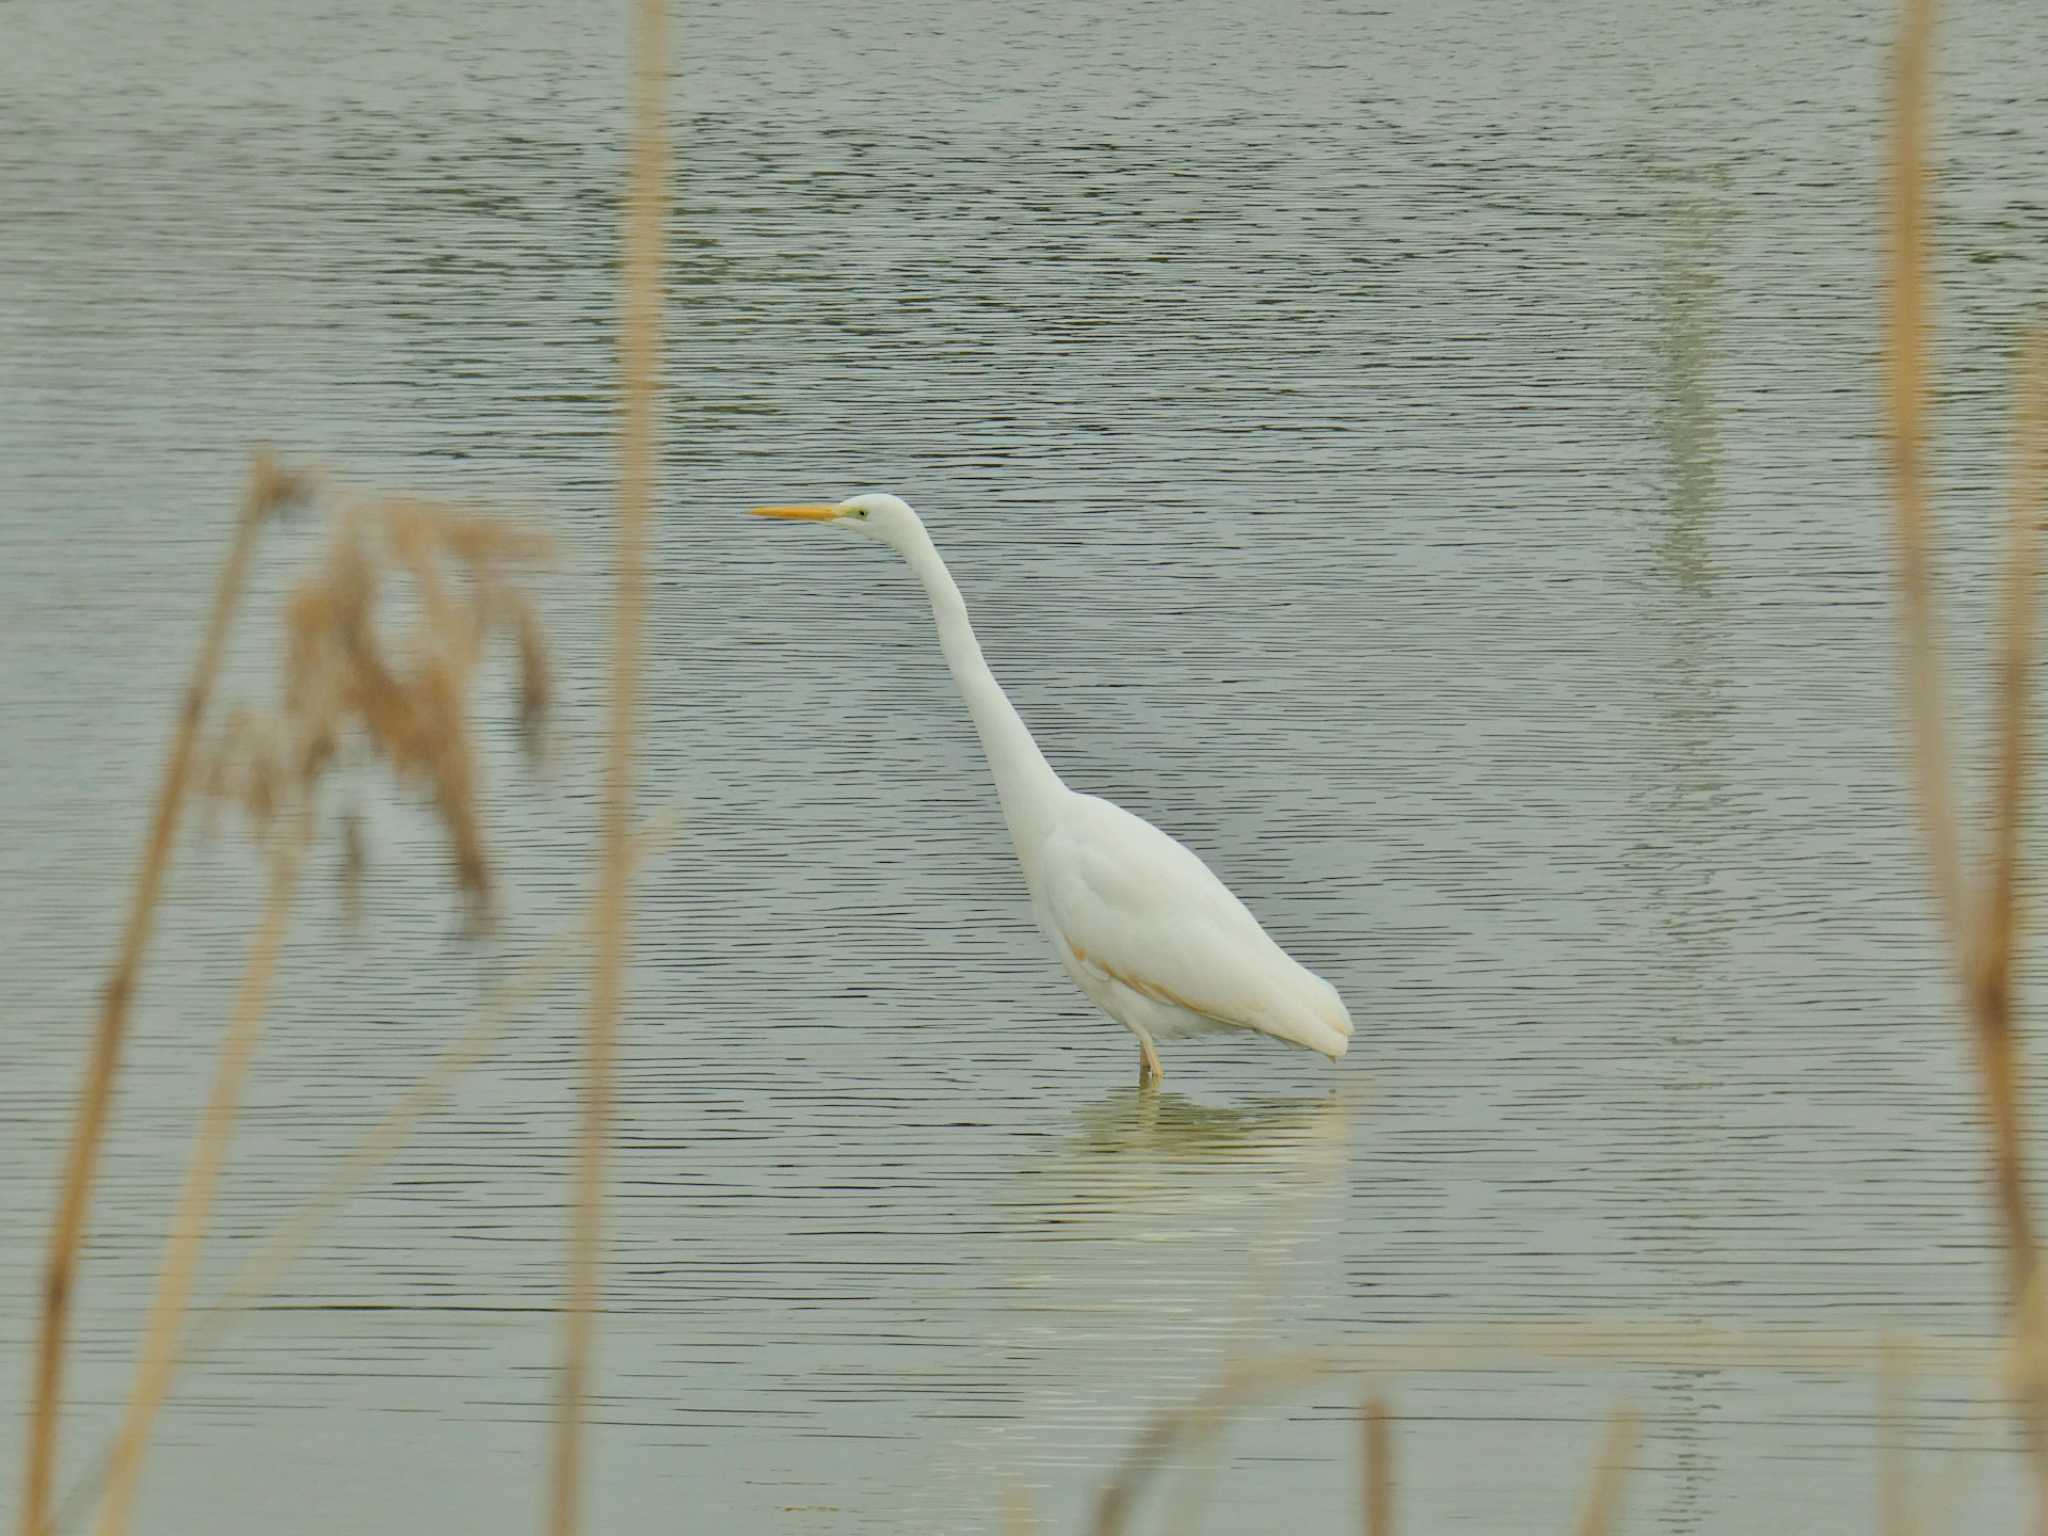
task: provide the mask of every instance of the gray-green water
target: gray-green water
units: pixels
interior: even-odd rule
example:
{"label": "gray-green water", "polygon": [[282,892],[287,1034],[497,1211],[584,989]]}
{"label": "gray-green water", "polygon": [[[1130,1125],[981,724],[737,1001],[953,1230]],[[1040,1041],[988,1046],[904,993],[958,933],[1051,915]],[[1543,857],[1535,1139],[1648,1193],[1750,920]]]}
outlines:
{"label": "gray-green water", "polygon": [[[645,882],[625,1055],[591,1528],[612,1531],[987,1532],[1012,1482],[1066,1530],[1147,1415],[1208,1385],[1235,1351],[1383,1346],[1424,1327],[1585,1320],[1987,1334],[1999,1286],[1966,1062],[1929,923],[1898,765],[1874,402],[1875,191],[1888,4],[1335,5],[726,4],[680,8],[671,375],[643,763],[649,803],[681,802],[686,830]],[[535,785],[502,753],[491,816],[511,897],[500,937],[465,945],[420,809],[369,785],[376,861],[364,938],[342,940],[324,889],[294,940],[208,1259],[215,1280],[310,1189],[458,1027],[475,993],[573,917],[588,877],[609,553],[615,222],[626,76],[620,6],[134,6],[18,0],[0,13],[0,1094],[0,1516],[13,1508],[38,1256],[87,1020],[247,444],[265,437],[372,483],[501,495],[562,530],[568,555],[548,591],[566,693],[556,774]],[[148,1531],[511,1530],[534,1518],[554,1355],[580,995],[566,976],[255,1314],[187,1376],[155,1449],[142,1505]],[[1069,782],[1120,799],[1199,847],[1288,946],[1343,989],[1361,1028],[1340,1067],[1247,1040],[1174,1047],[1164,1097],[1138,1098],[1130,1038],[1086,1008],[1045,952],[915,584],[880,551],[738,512],[876,486],[919,504],[966,590],[994,664]],[[1559,1366],[1522,1359],[1395,1381],[1407,1531],[1565,1530],[1605,1414],[1622,1397],[1645,1415],[1629,1498],[1634,1530],[1861,1532],[1875,1511],[1873,1387],[1854,1372]],[[2044,13],[1989,1],[1960,6],[1942,40],[1943,481],[1964,678],[1976,676],[2013,338],[2044,288]],[[191,840],[141,1001],[79,1314],[68,1442],[74,1468],[110,1427],[256,891],[246,855]],[[1253,1414],[1213,1481],[1212,1531],[1354,1529],[1352,1389],[1329,1386]],[[1971,1382],[1922,1388],[1903,1439],[1979,1520],[2018,1509],[2010,1435]],[[274,634],[244,633],[233,688],[261,691]],[[275,540],[257,608],[279,592],[303,531]]]}

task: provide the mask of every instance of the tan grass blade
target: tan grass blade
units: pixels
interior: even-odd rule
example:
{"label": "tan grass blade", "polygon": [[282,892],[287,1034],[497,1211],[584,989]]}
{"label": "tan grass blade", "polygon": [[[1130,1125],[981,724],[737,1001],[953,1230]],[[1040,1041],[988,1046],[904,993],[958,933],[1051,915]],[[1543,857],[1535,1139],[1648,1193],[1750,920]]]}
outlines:
{"label": "tan grass blade", "polygon": [[1993,1135],[1994,1176],[2007,1240],[2015,1354],[2036,1487],[2036,1529],[2048,1536],[2048,1378],[2025,1365],[2042,1355],[2043,1272],[2033,1231],[2024,1154],[2026,1131],[2021,1104],[2019,1035],[2015,998],[2020,849],[2026,797],[2028,710],[2034,644],[2039,532],[2044,497],[2048,497],[2048,333],[2037,333],[2022,352],[2016,384],[2015,442],[1997,690],[2001,732],[1994,782],[1993,843],[1975,973],[1971,978],[1979,1062]]}
{"label": "tan grass blade", "polygon": [[1364,1403],[1361,1414],[1362,1462],[1364,1473],[1364,1528],[1367,1536],[1393,1536],[1395,1515],[1391,1419],[1385,1400],[1375,1395]]}
{"label": "tan grass blade", "polygon": [[[2012,1352],[2002,1341],[1899,1334],[1882,1340],[1867,1334],[1776,1329],[1741,1332],[1682,1324],[1572,1322],[1421,1330],[1365,1348],[1277,1357],[1234,1366],[1217,1386],[1183,1406],[1152,1418],[1101,1492],[1090,1529],[1094,1536],[1121,1536],[1127,1529],[1138,1498],[1175,1451],[1212,1439],[1222,1421],[1237,1408],[1334,1375],[1372,1382],[1406,1371],[1498,1368],[1518,1355],[1579,1363],[1597,1362],[1625,1366],[1708,1367],[1779,1371],[1875,1372],[1882,1366],[1902,1378],[1963,1379],[1996,1384],[2005,1380]],[[1622,1409],[1611,1423],[1581,1521],[1592,1518],[1594,1532],[1605,1532],[1618,1512],[1620,1474],[1634,1443],[1636,1418]],[[1389,1456],[1387,1486],[1393,1483]]]}
{"label": "tan grass blade", "polygon": [[1211,1435],[1223,1418],[1243,1405],[1320,1378],[1331,1369],[1328,1357],[1315,1354],[1277,1357],[1233,1366],[1219,1384],[1185,1406],[1160,1413],[1149,1423],[1099,1497],[1091,1530],[1095,1536],[1121,1536],[1127,1529],[1136,1500],[1176,1448],[1187,1441]]}
{"label": "tan grass blade", "polygon": [[[594,913],[556,935],[483,1001],[474,1017],[329,1178],[271,1238],[241,1266],[188,1341],[187,1351],[198,1348],[224,1315],[269,1292],[293,1260],[372,1175],[402,1147],[414,1125],[444,1099],[462,1073],[484,1057],[516,1007],[536,994],[547,977],[578,947],[589,943],[596,922]],[[636,865],[656,855],[673,837],[679,820],[672,810],[650,819],[635,833],[630,854]]]}
{"label": "tan grass blade", "polygon": [[1991,805],[1991,861],[1971,951],[1961,956],[1993,1149],[1993,1177],[2003,1224],[2015,1323],[2026,1313],[2020,1302],[2034,1290],[2034,1223],[2025,1184],[2025,1128],[2019,1104],[2019,1038],[2013,1017],[2013,954],[2019,884],[2019,842],[2025,795],[2025,735],[2028,731],[2028,680],[2034,647],[2034,596],[2040,503],[2040,348],[2035,346],[2019,368],[2019,415],[1997,665],[1999,739]]}
{"label": "tan grass blade", "polygon": [[1938,916],[1951,942],[1959,942],[1963,920],[1962,873],[1952,801],[1939,647],[1933,608],[1933,578],[1926,467],[1929,333],[1926,124],[1933,13],[1931,0],[1907,0],[1895,59],[1882,350],[1885,434],[1892,479],[1901,652],[1915,788],[1919,801]]}
{"label": "tan grass blade", "polygon": [[1878,1383],[1878,1499],[1880,1536],[1916,1536],[1917,1527],[1913,1514],[1909,1464],[1905,1442],[1907,1430],[1905,1407],[1906,1372],[1902,1348],[1888,1343],[1882,1350]]}
{"label": "tan grass blade", "polygon": [[[590,942],[595,916],[587,913],[582,920],[555,935],[488,996],[462,1031],[442,1049],[428,1069],[385,1114],[341,1164],[258,1249],[244,1260],[217,1298],[190,1324],[171,1364],[171,1379],[261,1296],[271,1293],[286,1270],[371,1177],[402,1148],[413,1127],[448,1096],[461,1074],[486,1056],[516,1007],[536,995],[546,978]],[[56,1524],[68,1526],[68,1510],[104,1486],[115,1448],[110,1442],[68,1493]],[[634,838],[635,863],[655,856],[672,839],[679,819],[671,811],[645,822]]]}
{"label": "tan grass blade", "polygon": [[253,459],[234,534],[216,584],[212,605],[183,699],[116,956],[102,998],[63,1172],[43,1280],[41,1320],[33,1382],[21,1522],[25,1536],[44,1536],[54,1484],[64,1359],[77,1267],[132,999],[153,931],[155,914],[193,774],[199,738],[262,524],[273,514],[309,493],[310,478],[282,467],[266,450]]}
{"label": "tan grass blade", "polygon": [[2048,347],[2038,335],[2023,352],[2017,377],[2014,463],[1995,679],[1999,734],[1993,776],[1992,845],[1974,951],[1961,957],[1992,1144],[1993,1180],[2005,1235],[2018,1386],[2036,1485],[2036,1529],[2048,1534],[2048,1380],[2026,1365],[2040,1356],[2040,1301],[2043,1276],[2033,1229],[2024,1148],[2026,1143],[2015,993],[2020,850],[2026,801],[2028,700],[2034,640],[2039,526],[2048,461]]}
{"label": "tan grass blade", "polygon": [[1023,1488],[1013,1486],[1005,1489],[1002,1500],[1002,1536],[1036,1536],[1038,1525],[1029,1495]]}
{"label": "tan grass blade", "polygon": [[2025,1136],[2020,1099],[2018,1041],[2013,992],[2018,874],[2025,794],[2027,702],[2034,635],[2034,611],[2044,443],[2044,371],[2048,354],[2038,340],[2027,350],[2019,369],[2015,462],[1996,676],[1999,734],[1993,781],[1991,858],[1973,952],[1962,957],[1993,1144],[1994,1180],[2006,1238],[2015,1323],[2022,1321],[2035,1283],[2036,1256],[2023,1155]]}
{"label": "tan grass blade", "polygon": [[1577,1536],[1607,1536],[1617,1528],[1628,1462],[1636,1442],[1638,1422],[1634,1413],[1625,1407],[1619,1407],[1610,1419],[1576,1528]]}
{"label": "tan grass blade", "polygon": [[178,1352],[178,1341],[218,1179],[224,1163],[247,1072],[260,1038],[271,986],[286,934],[311,826],[311,807],[302,806],[277,850],[265,902],[230,1019],[218,1052],[214,1081],[175,1211],[156,1290],[147,1320],[133,1388],[113,1453],[107,1493],[96,1528],[99,1536],[124,1536],[131,1519],[141,1466],[154,1419],[166,1395]]}
{"label": "tan grass blade", "polygon": [[628,922],[628,822],[632,798],[632,746],[637,717],[647,549],[658,443],[656,418],[662,313],[662,262],[667,165],[665,99],[668,59],[666,0],[639,0],[634,31],[634,150],[625,217],[621,338],[622,398],[618,573],[596,939],[570,1259],[570,1275],[548,1523],[552,1536],[573,1536],[579,1525],[582,1466],[582,1411],[588,1396],[600,1276],[602,1210],[616,1026],[624,985]]}
{"label": "tan grass blade", "polygon": [[[1991,857],[1980,902],[1967,912],[1951,792],[1933,603],[1927,478],[1928,318],[1927,110],[1933,27],[1933,0],[1906,0],[1895,64],[1885,319],[1885,423],[1892,477],[1903,668],[1915,777],[1941,920],[1964,988],[1991,1141],[1992,1182],[2006,1248],[2010,1312],[2018,1353],[2025,1354],[2039,1272],[2025,1167],[2012,982],[2020,832],[2025,792],[2026,695],[2031,664],[2039,489],[2036,363],[2022,366],[2016,472],[1996,676],[1999,731],[1994,777]],[[2032,1380],[2023,1389],[2023,1422],[2037,1480],[2037,1527],[2048,1533],[2048,1385]]]}

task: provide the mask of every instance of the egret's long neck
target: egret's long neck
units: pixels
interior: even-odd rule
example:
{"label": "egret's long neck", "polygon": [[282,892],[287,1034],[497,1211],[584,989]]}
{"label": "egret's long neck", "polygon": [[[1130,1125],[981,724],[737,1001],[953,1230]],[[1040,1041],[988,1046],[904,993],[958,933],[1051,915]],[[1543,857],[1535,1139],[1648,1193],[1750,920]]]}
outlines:
{"label": "egret's long neck", "polygon": [[919,527],[904,549],[905,557],[928,591],[945,659],[977,729],[1012,835],[1028,867],[1030,833],[1039,828],[1064,787],[988,667],[971,626],[963,597],[928,535]]}

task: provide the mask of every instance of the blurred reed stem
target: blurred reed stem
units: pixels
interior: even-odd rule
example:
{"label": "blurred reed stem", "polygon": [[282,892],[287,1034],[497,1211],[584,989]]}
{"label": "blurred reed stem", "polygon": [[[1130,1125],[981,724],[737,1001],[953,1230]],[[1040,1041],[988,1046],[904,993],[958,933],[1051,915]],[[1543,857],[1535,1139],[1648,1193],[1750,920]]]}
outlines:
{"label": "blurred reed stem", "polygon": [[651,503],[657,456],[656,412],[661,336],[663,231],[667,166],[665,107],[668,39],[665,0],[640,0],[635,8],[632,161],[625,215],[620,348],[622,377],[618,569],[595,944],[559,1405],[553,1451],[549,1529],[556,1536],[571,1536],[578,1529],[582,1472],[582,1412],[589,1393],[596,1312],[599,1303],[602,1209],[617,1017],[624,987],[630,863],[628,832]]}
{"label": "blurred reed stem", "polygon": [[2048,338],[2037,333],[2023,351],[2017,370],[2014,458],[1996,681],[2000,733],[1994,774],[1991,857],[1976,953],[1962,955],[1994,1135],[1998,1193],[2008,1238],[2010,1281],[2016,1308],[2035,1294],[2039,1275],[2022,1154],[2024,1127],[2019,1101],[2019,1057],[2013,981],[2018,935],[2019,849],[2024,830],[2029,692],[2034,643],[2038,532],[2048,468]]}
{"label": "blurred reed stem", "polygon": [[285,939],[312,826],[312,806],[302,803],[277,841],[265,901],[228,1026],[218,1050],[214,1080],[177,1205],[145,1331],[131,1394],[112,1454],[106,1494],[96,1526],[97,1536],[124,1536],[131,1520],[141,1467],[156,1415],[168,1391],[179,1353],[179,1338],[213,1199],[239,1107],[242,1088],[260,1036],[277,962]]}
{"label": "blurred reed stem", "polygon": [[[494,988],[462,1031],[439,1052],[430,1066],[323,1182],[236,1270],[217,1298],[191,1322],[171,1360],[166,1385],[244,1309],[273,1289],[286,1270],[377,1170],[401,1149],[415,1124],[447,1099],[460,1075],[487,1055],[515,1008],[533,998],[554,971],[590,946],[594,919],[588,912],[580,921],[556,933],[508,979]],[[106,1487],[116,1447],[109,1441],[74,1482],[57,1510],[57,1527],[69,1526],[72,1512]],[[673,836],[677,819],[671,810],[645,821],[635,835],[633,856],[637,864],[659,852]]]}
{"label": "blurred reed stem", "polygon": [[1390,1415],[1385,1400],[1375,1395],[1363,1404],[1361,1419],[1362,1443],[1361,1449],[1364,1478],[1364,1528],[1367,1536],[1393,1536],[1395,1514]]}
{"label": "blurred reed stem", "polygon": [[1905,1402],[1907,1372],[1900,1347],[1887,1344],[1880,1357],[1878,1379],[1878,1507],[1880,1536],[1913,1536],[1917,1528],[1912,1512],[1911,1473],[1905,1440],[1908,1430]]}
{"label": "blurred reed stem", "polygon": [[1888,183],[1887,281],[1882,358],[1887,448],[1892,478],[1900,648],[1913,771],[1939,918],[1945,934],[1954,942],[1962,928],[1961,867],[1951,792],[1940,675],[1940,651],[1933,612],[1933,579],[1926,483],[1927,314],[1925,117],[1932,16],[1931,0],[1907,0],[1895,59],[1891,159]]}
{"label": "blurred reed stem", "polygon": [[[1980,897],[1969,899],[1954,810],[1934,600],[1927,466],[1931,377],[1927,123],[1934,18],[1932,0],[1906,0],[1895,58],[1883,324],[1884,420],[1892,485],[1902,667],[1914,776],[1938,910],[1964,996],[1990,1137],[1991,1181],[2005,1245],[2011,1327],[2019,1355],[2028,1359],[2039,1271],[2026,1172],[2013,983],[2020,837],[2026,785],[2026,695],[2031,664],[2039,486],[2038,348],[2030,349],[2019,383],[2018,451],[1994,677],[1997,720],[1989,860]],[[2037,1484],[2037,1527],[2048,1533],[2048,1383],[2031,1368],[2022,1374],[2023,1424]]]}
{"label": "blurred reed stem", "polygon": [[154,919],[190,787],[201,733],[262,524],[274,513],[305,494],[308,480],[286,470],[265,450],[253,457],[232,540],[218,577],[212,605],[187,684],[113,965],[103,992],[62,1175],[44,1274],[40,1327],[34,1372],[20,1530],[27,1536],[45,1536],[54,1485],[65,1354],[78,1263],[132,1000],[154,929]]}
{"label": "blurred reed stem", "polygon": [[1038,1526],[1028,1493],[1020,1487],[1006,1487],[1002,1501],[1002,1536],[1036,1536]]}
{"label": "blurred reed stem", "polygon": [[1124,1536],[1141,1492],[1178,1449],[1190,1442],[1212,1439],[1227,1417],[1243,1405],[1323,1377],[1333,1368],[1325,1355],[1311,1353],[1247,1361],[1232,1366],[1217,1385],[1182,1407],[1161,1412],[1150,1421],[1098,1498],[1091,1528],[1093,1536]]}
{"label": "blurred reed stem", "polygon": [[1608,1536],[1616,1527],[1620,1512],[1622,1493],[1629,1459],[1636,1443],[1638,1420],[1632,1410],[1622,1407],[1616,1409],[1608,1424],[1576,1529],[1578,1536]]}

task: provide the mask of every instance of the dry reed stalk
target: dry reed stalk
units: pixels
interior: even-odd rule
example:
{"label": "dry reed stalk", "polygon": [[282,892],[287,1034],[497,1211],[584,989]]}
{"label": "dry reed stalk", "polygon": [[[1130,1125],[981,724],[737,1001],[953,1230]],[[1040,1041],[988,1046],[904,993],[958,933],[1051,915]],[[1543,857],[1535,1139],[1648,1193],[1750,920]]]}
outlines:
{"label": "dry reed stalk", "polygon": [[1576,1529],[1578,1536],[1606,1536],[1614,1529],[1619,1516],[1628,1459],[1634,1448],[1638,1426],[1635,1414],[1625,1407],[1618,1407],[1609,1421]]}
{"label": "dry reed stalk", "polygon": [[62,1177],[43,1280],[42,1312],[32,1393],[21,1524],[25,1536],[44,1536],[54,1482],[65,1348],[77,1267],[132,999],[154,927],[154,918],[194,770],[199,738],[263,522],[309,493],[310,476],[284,468],[267,450],[254,456],[231,543],[217,581],[213,602],[184,696],[113,967],[103,993]]}
{"label": "dry reed stalk", "polygon": [[1906,1371],[1900,1348],[1889,1345],[1882,1352],[1878,1382],[1878,1503],[1880,1536],[1915,1536],[1917,1527],[1913,1517],[1909,1465],[1904,1438],[1906,1432],[1905,1397]]}
{"label": "dry reed stalk", "polygon": [[1002,1500],[1002,1536],[1036,1536],[1038,1526],[1029,1495],[1023,1488],[1009,1487],[1004,1492]]}
{"label": "dry reed stalk", "polygon": [[1394,1536],[1394,1490],[1390,1415],[1384,1399],[1375,1395],[1365,1401],[1361,1413],[1362,1462],[1364,1477],[1364,1527],[1366,1536]]}
{"label": "dry reed stalk", "polygon": [[[235,712],[202,771],[192,771],[199,747],[185,742],[185,773],[210,793],[238,799],[262,841],[272,845],[272,878],[174,1219],[126,1413],[112,1451],[98,1530],[116,1536],[127,1529],[149,1433],[175,1373],[183,1319],[211,1205],[315,821],[318,784],[337,758],[343,734],[355,721],[365,726],[373,751],[400,773],[429,777],[457,855],[460,882],[479,905],[489,894],[467,717],[466,688],[490,624],[500,577],[487,563],[525,544],[479,517],[429,504],[398,502],[340,515],[338,536],[325,562],[298,585],[288,603],[282,715],[270,718]],[[364,533],[372,517],[389,548],[404,558],[426,609],[423,658],[408,676],[384,666],[374,621],[381,566]],[[475,598],[461,606],[443,581],[433,549],[469,562]],[[259,477],[270,497],[304,492],[304,484],[274,471]],[[345,882],[360,874],[361,842],[344,828]],[[291,814],[281,834],[275,824],[280,810]]]}
{"label": "dry reed stalk", "polygon": [[623,993],[627,941],[629,864],[627,835],[632,793],[632,748],[637,716],[647,548],[658,443],[656,417],[662,312],[662,259],[667,157],[664,108],[668,48],[666,0],[641,0],[635,8],[633,154],[625,213],[620,350],[622,379],[618,561],[605,793],[602,811],[597,927],[570,1252],[570,1270],[548,1520],[553,1536],[573,1536],[579,1522],[582,1467],[582,1408],[588,1396],[600,1276],[602,1206],[617,1019]]}
{"label": "dry reed stalk", "polygon": [[[2009,1314],[2016,1346],[2027,1354],[2040,1275],[2028,1190],[2013,991],[2019,846],[2025,791],[2026,694],[2031,663],[2042,426],[2041,350],[2030,347],[2019,381],[2018,444],[1995,682],[1999,734],[1994,767],[1991,853],[1980,900],[1968,908],[1949,779],[1946,727],[1933,606],[1926,462],[1929,379],[1927,106],[1933,27],[1933,0],[1906,0],[1895,65],[1885,315],[1885,425],[1892,474],[1903,672],[1917,790],[1940,916],[1964,994],[1991,1143],[1992,1182],[2007,1255]],[[2048,1533],[2048,1382],[2032,1376],[2022,1384],[2023,1423],[2036,1481],[2038,1528]]]}
{"label": "dry reed stalk", "polygon": [[2016,452],[1996,676],[2000,736],[1994,770],[1990,867],[1973,945],[1960,955],[1993,1143],[1994,1180],[2006,1238],[2015,1326],[2023,1320],[2036,1284],[2037,1260],[2023,1159],[2024,1130],[2020,1102],[2017,1028],[2014,1020],[2013,987],[2019,852],[2025,795],[2028,676],[2033,645],[2037,526],[2039,516],[2043,349],[2037,342],[2024,356],[2019,373]]}
{"label": "dry reed stalk", "polygon": [[2007,1236],[2016,1376],[2036,1486],[2036,1529],[2048,1536],[2048,1377],[2040,1369],[2048,1335],[2043,1331],[2044,1272],[2032,1232],[2026,1174],[2022,1158],[2025,1130],[2020,1107],[2019,1056],[2013,980],[2018,929],[2019,855],[2026,787],[2027,702],[2034,640],[2038,534],[2044,496],[2048,496],[2048,333],[2037,333],[2022,353],[2017,377],[2014,461],[1997,685],[2002,732],[1994,783],[1992,856],[1973,987],[1979,1064],[1993,1133],[1994,1177]]}
{"label": "dry reed stalk", "polygon": [[[1602,1323],[1431,1330],[1399,1345],[1278,1357],[1234,1366],[1217,1386],[1182,1407],[1161,1412],[1149,1422],[1097,1499],[1092,1536],[1120,1536],[1127,1529],[1139,1495],[1176,1450],[1208,1442],[1234,1408],[1337,1375],[1369,1382],[1407,1371],[1498,1367],[1506,1354],[1525,1353],[1563,1361],[1645,1366],[1841,1371],[1882,1370],[1896,1379],[1963,1377],[1997,1382],[2013,1361],[2010,1346],[1968,1343],[1920,1335],[1871,1336],[1782,1330],[1742,1333],[1686,1325],[1664,1326]],[[1618,1511],[1621,1476],[1638,1427],[1634,1414],[1622,1408],[1610,1423],[1578,1530],[1598,1536],[1610,1530]],[[1373,1529],[1372,1415],[1379,1400],[1368,1402],[1362,1434],[1367,1465],[1368,1530]],[[1384,1444],[1382,1528],[1390,1531],[1394,1510],[1391,1437]],[[1922,1521],[1923,1529],[1946,1529],[1941,1521]],[[1952,1503],[1955,1489],[1947,1485],[1943,1498]]]}
{"label": "dry reed stalk", "polygon": [[98,1536],[124,1536],[131,1518],[141,1466],[154,1419],[167,1393],[178,1352],[178,1341],[214,1194],[225,1159],[247,1072],[258,1042],[312,824],[311,806],[302,803],[275,853],[265,903],[227,1029],[218,1052],[214,1080],[177,1205],[147,1323],[129,1403],[112,1454],[106,1495],[96,1527]]}
{"label": "dry reed stalk", "polygon": [[[588,944],[595,932],[595,913],[556,935],[511,978],[494,989],[467,1027],[438,1054],[434,1062],[302,1207],[242,1264],[186,1343],[185,1354],[197,1348],[226,1315],[270,1290],[291,1262],[368,1178],[402,1147],[413,1126],[445,1097],[458,1077],[486,1054],[514,1008],[536,994],[544,980],[577,946]],[[677,818],[666,812],[643,825],[633,838],[631,856],[636,865],[660,850],[672,837]]]}
{"label": "dry reed stalk", "polygon": [[[510,978],[492,991],[463,1030],[441,1050],[427,1070],[387,1112],[317,1190],[241,1264],[213,1302],[190,1324],[171,1361],[171,1379],[257,1298],[270,1292],[290,1265],[372,1175],[402,1148],[414,1125],[444,1100],[461,1074],[485,1056],[517,1006],[535,996],[549,975],[592,937],[594,917],[588,913],[580,922],[557,933]],[[67,1494],[56,1525],[67,1527],[70,1508],[104,1487],[114,1450],[111,1441]],[[671,811],[646,822],[634,835],[635,864],[657,854],[672,838],[678,818]]]}
{"label": "dry reed stalk", "polygon": [[1185,1406],[1160,1413],[1146,1427],[1098,1498],[1092,1529],[1094,1536],[1123,1536],[1138,1496],[1179,1444],[1213,1434],[1217,1425],[1237,1407],[1325,1376],[1332,1368],[1328,1357],[1318,1354],[1277,1357],[1233,1366],[1219,1384]]}
{"label": "dry reed stalk", "polygon": [[1933,583],[1926,468],[1928,361],[1926,102],[1933,19],[1931,0],[1906,0],[1895,65],[1882,363],[1887,446],[1893,481],[1901,650],[1916,792],[1919,799],[1938,914],[1945,933],[1956,942],[1963,923],[1962,872],[1951,794],[1937,632],[1933,612]]}

